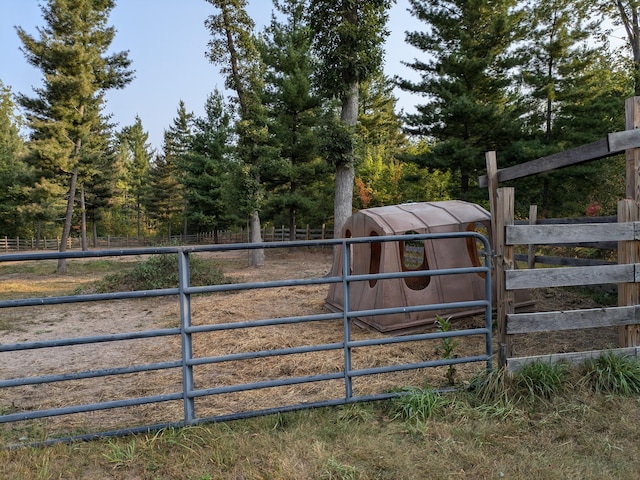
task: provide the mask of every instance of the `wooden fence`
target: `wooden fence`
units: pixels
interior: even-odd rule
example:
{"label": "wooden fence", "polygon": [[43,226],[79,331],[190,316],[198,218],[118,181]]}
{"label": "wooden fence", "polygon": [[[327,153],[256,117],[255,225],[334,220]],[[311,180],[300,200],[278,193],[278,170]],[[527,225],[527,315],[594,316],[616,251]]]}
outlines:
{"label": "wooden fence", "polygon": [[[511,370],[516,370],[526,363],[534,360],[563,361],[577,362],[599,355],[602,351],[575,352],[525,357],[512,357],[512,343],[515,335],[549,331],[562,331],[616,326],[620,328],[620,343],[623,347],[613,350],[620,353],[637,356],[640,336],[640,307],[637,294],[640,277],[640,256],[631,253],[640,251],[640,216],[633,221],[624,221],[614,224],[515,225],[512,217],[514,193],[512,188],[500,188],[497,197],[497,210],[503,213],[500,228],[504,228],[504,237],[501,248],[501,265],[496,280],[503,287],[498,297],[500,348],[501,362]],[[619,263],[614,265],[599,265],[537,269],[515,269],[514,249],[516,245],[529,245],[550,242],[557,244],[569,244],[580,242],[619,241]],[[597,284],[619,284],[619,307],[526,313],[514,313],[514,290],[553,287],[594,285]],[[626,200],[621,202],[619,210],[629,211],[627,203],[636,203]]]}
{"label": "wooden fence", "polygon": [[[603,351],[576,352],[526,357],[512,357],[514,336],[528,333],[572,330],[617,326],[620,332],[618,352],[637,357],[640,340],[640,96],[626,100],[627,130],[610,134],[601,141],[501,170],[497,169],[495,152],[487,152],[487,175],[479,178],[479,185],[488,187],[492,220],[497,298],[497,316],[500,363],[513,371],[529,361],[543,359],[553,362],[561,360],[576,362],[599,355]],[[533,221],[528,225],[516,225],[514,219],[515,192],[512,187],[498,188],[498,182],[515,179],[593,160],[603,159],[621,153],[626,155],[626,198],[618,203],[617,223],[573,223],[540,225]],[[602,284],[618,284],[618,306],[609,308],[528,313],[515,313],[514,292],[521,289]],[[618,263],[613,265],[593,264],[555,268],[533,269],[533,246],[537,244],[571,245],[598,242],[616,242],[618,246]],[[515,245],[529,245],[529,269],[516,269]]]}
{"label": "wooden fence", "polygon": [[[170,237],[150,237],[108,236],[95,239],[89,239],[90,247],[100,249],[144,247],[169,244],[174,245],[189,245],[214,244],[214,232],[207,232],[190,235],[175,235]],[[32,250],[60,250],[60,238],[9,238],[5,236],[0,239],[0,252],[8,252]],[[308,225],[304,228],[295,228],[295,240],[312,240],[333,238],[333,230],[325,227],[312,229]],[[221,231],[217,234],[218,244],[241,243],[250,243],[250,232],[246,229],[241,229]],[[264,226],[262,230],[262,237],[264,242],[286,241],[290,239],[290,229],[283,226],[278,228],[271,226]],[[70,237],[67,242],[67,250],[81,249],[81,241],[79,237]]]}

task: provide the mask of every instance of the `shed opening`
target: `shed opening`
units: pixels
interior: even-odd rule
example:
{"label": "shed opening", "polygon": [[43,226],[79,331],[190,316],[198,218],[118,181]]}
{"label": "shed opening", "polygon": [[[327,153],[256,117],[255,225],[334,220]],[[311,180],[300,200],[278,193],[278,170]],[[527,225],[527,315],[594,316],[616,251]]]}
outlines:
{"label": "shed opening", "polygon": [[[414,240],[405,241],[401,240],[398,244],[400,254],[401,268],[403,272],[429,270],[429,268],[424,241]],[[405,277],[404,281],[407,287],[412,290],[423,290],[429,285],[431,278],[429,275],[414,277]],[[407,231],[404,235],[414,235],[418,233],[414,231]]]}

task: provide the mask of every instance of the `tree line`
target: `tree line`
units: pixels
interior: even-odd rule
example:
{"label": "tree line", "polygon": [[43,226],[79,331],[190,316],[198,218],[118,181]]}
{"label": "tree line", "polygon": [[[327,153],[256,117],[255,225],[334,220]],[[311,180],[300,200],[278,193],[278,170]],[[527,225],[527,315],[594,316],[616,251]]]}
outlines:
{"label": "tree line", "polygon": [[[43,85],[32,92],[14,92],[0,80],[0,236],[53,236],[80,235],[86,248],[88,235],[172,235],[224,230],[238,225],[251,225],[252,241],[259,241],[262,225],[329,224],[338,232],[354,209],[404,202],[459,198],[487,205],[486,192],[477,187],[477,177],[484,172],[484,152],[496,150],[501,168],[601,139],[606,133],[624,129],[624,99],[640,92],[640,41],[637,2],[617,0],[409,0],[409,12],[424,28],[406,33],[406,42],[421,54],[404,62],[419,75],[416,81],[383,74],[388,14],[393,0],[274,0],[271,22],[259,32],[246,10],[246,0],[207,0],[213,13],[203,21],[211,35],[206,54],[225,76],[224,89],[213,88],[199,118],[180,100],[159,152],[151,148],[141,117],[132,126],[111,125],[104,93],[127,86],[134,79],[134,63],[127,52],[108,53],[117,30],[107,22],[115,0],[49,0],[41,7],[44,23],[36,37],[17,27],[26,61],[42,71]],[[523,213],[535,202],[544,217],[611,213],[624,190],[624,159],[613,159],[518,181],[518,202]],[[407,113],[398,110],[395,87],[416,94],[415,112]],[[624,38],[611,44],[615,27],[624,28]],[[256,251],[252,264],[261,265],[261,252]]]}

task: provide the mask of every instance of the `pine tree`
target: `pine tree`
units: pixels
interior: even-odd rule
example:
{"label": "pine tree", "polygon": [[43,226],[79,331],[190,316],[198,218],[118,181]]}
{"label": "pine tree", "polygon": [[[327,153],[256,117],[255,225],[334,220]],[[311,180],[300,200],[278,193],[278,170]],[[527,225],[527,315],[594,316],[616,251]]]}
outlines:
{"label": "pine tree", "polygon": [[235,196],[230,178],[229,147],[231,132],[229,112],[225,110],[224,102],[221,94],[216,91],[207,98],[204,117],[194,119],[194,131],[191,152],[182,159],[181,166],[183,173],[182,177],[185,188],[185,195],[189,205],[188,216],[192,225],[199,232],[213,230],[215,243],[218,243],[218,231],[227,228],[237,221],[237,217],[233,214],[233,204],[230,199]]}
{"label": "pine tree", "polygon": [[315,66],[311,49],[311,34],[304,17],[306,2],[302,0],[286,0],[273,3],[284,18],[282,24],[274,16],[260,43],[261,56],[266,67],[266,87],[265,102],[268,106],[270,119],[269,130],[273,145],[279,152],[279,157],[263,167],[262,174],[268,193],[265,210],[272,212],[271,218],[280,223],[285,222],[289,223],[290,239],[295,241],[295,227],[300,218],[305,218],[316,205],[318,190],[311,188],[314,179],[325,176],[327,165],[320,159],[316,131],[322,122],[321,99],[312,90],[311,80]]}
{"label": "pine tree", "polygon": [[[258,243],[262,242],[260,214],[264,193],[260,175],[261,163],[270,161],[274,156],[274,151],[268,146],[268,133],[266,111],[262,103],[263,85],[263,67],[257,47],[257,41],[253,32],[255,24],[246,11],[246,0],[206,0],[219,10],[218,14],[209,16],[205,23],[211,34],[208,54],[211,62],[222,66],[222,71],[226,76],[226,87],[235,92],[239,118],[236,124],[237,143],[236,152],[237,158],[242,164],[240,170],[246,177],[242,179],[243,187],[240,191],[244,191],[246,195],[243,202],[247,207],[251,228],[251,243]],[[264,249],[253,249],[251,253],[251,265],[257,267],[264,266]]]}
{"label": "pine tree", "polygon": [[146,186],[143,199],[144,207],[151,220],[155,222],[155,226],[166,234],[167,241],[171,243],[173,232],[173,225],[177,216],[183,209],[183,202],[182,187],[178,180],[178,174],[176,164],[172,159],[170,142],[165,131],[165,138],[162,154],[157,155],[152,163],[145,180]]}
{"label": "pine tree", "polygon": [[118,136],[118,140],[120,145],[120,153],[123,163],[122,180],[122,186],[125,193],[125,198],[123,202],[125,208],[128,208],[128,197],[132,197],[133,201],[133,208],[136,213],[136,226],[137,238],[141,238],[142,230],[143,208],[143,200],[146,188],[146,180],[152,156],[151,144],[148,142],[149,136],[148,132],[144,130],[140,117],[136,116],[134,124],[123,128]]}
{"label": "pine tree", "polygon": [[188,206],[188,200],[186,196],[183,175],[184,168],[183,163],[187,162],[192,149],[193,139],[193,124],[194,116],[192,112],[187,112],[184,101],[180,99],[177,111],[177,117],[174,118],[171,126],[165,132],[165,161],[174,165],[176,181],[180,184],[180,195],[182,199],[183,206],[182,211],[183,234],[186,238],[188,231],[188,218],[187,214]]}
{"label": "pine tree", "polygon": [[[68,237],[70,232],[78,179],[83,180],[83,173],[91,169],[90,164],[92,150],[102,148],[105,142],[98,138],[105,134],[105,122],[102,112],[105,92],[114,88],[122,88],[133,79],[127,52],[107,54],[115,34],[115,28],[107,26],[108,17],[115,4],[114,0],[49,0],[42,10],[46,26],[38,29],[40,39],[35,38],[18,26],[17,32],[23,45],[23,51],[28,62],[43,72],[44,87],[34,89],[36,97],[18,96],[19,103],[27,110],[26,118],[31,131],[32,164],[37,168],[41,186],[47,185],[66,184],[68,197],[60,250],[65,251]],[[61,273],[66,272],[66,261],[60,258],[57,269]],[[45,197],[58,193],[53,190],[43,192]]]}
{"label": "pine tree", "polygon": [[[356,147],[356,184],[360,192],[368,192],[368,201],[367,206],[377,206],[393,204],[408,200],[402,191],[401,186],[405,164],[398,158],[407,144],[407,139],[402,130],[402,123],[395,112],[397,100],[393,95],[393,83],[381,72],[360,86],[359,119],[356,131],[357,140]],[[363,202],[358,207],[366,208]],[[362,201],[362,195],[358,195]]]}
{"label": "pine tree", "polygon": [[21,214],[28,203],[29,197],[29,186],[32,182],[31,172],[24,160],[26,149],[25,143],[20,134],[20,119],[16,114],[11,88],[5,86],[0,79],[0,231],[3,235],[14,236],[20,235],[23,225],[23,219]]}
{"label": "pine tree", "polygon": [[427,99],[426,103],[416,106],[417,113],[408,115],[408,124],[412,133],[432,139],[433,147],[422,161],[427,167],[450,170],[458,179],[458,188],[451,196],[469,199],[473,196],[470,182],[485,170],[485,151],[501,150],[518,135],[518,112],[511,90],[513,69],[518,65],[518,59],[512,55],[512,48],[520,33],[521,16],[514,0],[410,0],[412,15],[426,24],[424,31],[407,32],[407,42],[424,53],[426,60],[415,60],[407,65],[422,75],[419,81],[400,80],[400,86],[405,90],[423,95]]}
{"label": "pine tree", "polygon": [[[587,0],[544,0],[529,3],[526,25],[527,38],[520,50],[527,61],[522,67],[523,97],[528,113],[523,116],[528,138],[510,152],[515,160],[528,160],[575,147],[601,139],[609,132],[624,129],[624,100],[629,91],[629,85],[616,70],[616,60],[605,44],[596,43],[602,36],[602,17],[598,15],[594,3]],[[603,168],[608,169],[612,166],[597,161],[561,171],[518,181],[520,209],[527,211],[529,203],[539,204],[541,215],[582,215],[596,191],[601,191]]]}

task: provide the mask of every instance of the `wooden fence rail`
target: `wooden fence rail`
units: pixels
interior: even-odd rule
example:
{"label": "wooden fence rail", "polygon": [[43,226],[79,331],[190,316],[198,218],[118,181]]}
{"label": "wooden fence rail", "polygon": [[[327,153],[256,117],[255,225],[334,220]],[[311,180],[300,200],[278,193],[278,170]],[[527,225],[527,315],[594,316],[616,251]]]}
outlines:
{"label": "wooden fence rail", "polygon": [[[196,244],[213,244],[215,236],[213,232],[208,232],[190,235],[173,235],[170,239],[166,237],[143,237],[113,236],[99,237],[95,239],[90,239],[91,248],[123,248],[142,247],[171,244],[189,245]],[[58,250],[60,246],[60,238],[9,238],[5,236],[0,238],[0,253],[31,250]],[[303,228],[295,228],[294,240],[313,240],[333,238],[333,230],[325,227],[324,225],[320,228],[311,228],[307,225]],[[218,243],[222,244],[237,243],[250,243],[249,231],[245,229],[238,229],[217,232]],[[290,229],[283,226],[277,228],[268,226],[262,228],[262,237],[264,242],[285,241],[291,239]],[[69,237],[67,244],[68,250],[81,248],[81,241],[79,237]]]}
{"label": "wooden fence rail", "polygon": [[[637,301],[640,277],[640,255],[635,254],[640,250],[640,219],[637,205],[632,200],[621,200],[617,217],[622,221],[614,224],[518,225],[513,220],[514,196],[513,188],[499,188],[496,197],[496,211],[500,218],[494,218],[503,235],[498,235],[496,250],[501,255],[497,258],[496,279],[498,286],[498,329],[500,333],[500,361],[511,370],[516,370],[526,363],[536,360],[579,362],[602,353],[598,351],[561,353],[526,357],[513,357],[513,335],[537,332],[598,328],[617,325],[620,329],[620,349],[615,350],[628,355],[637,355],[638,329],[640,322],[640,307]],[[569,286],[595,285],[593,284],[616,284],[620,286],[619,303],[618,307],[561,311],[526,313],[514,313],[513,290]],[[546,244],[571,244],[583,242],[596,242],[605,240],[619,242],[619,264],[539,269],[515,269],[514,250],[515,245]]]}

